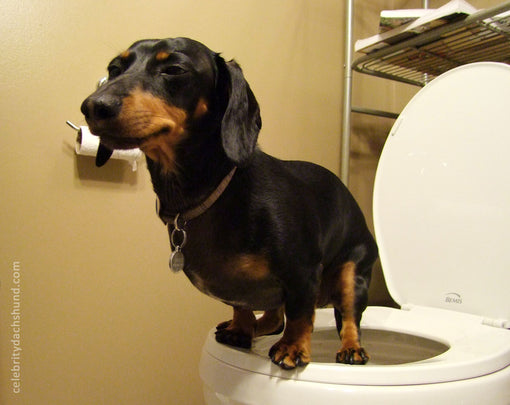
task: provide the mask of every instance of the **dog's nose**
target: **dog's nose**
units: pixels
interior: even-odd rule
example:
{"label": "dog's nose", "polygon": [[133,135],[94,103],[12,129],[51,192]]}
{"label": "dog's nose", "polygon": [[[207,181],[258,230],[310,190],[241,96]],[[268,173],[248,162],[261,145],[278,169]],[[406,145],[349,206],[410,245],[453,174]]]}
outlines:
{"label": "dog's nose", "polygon": [[96,97],[92,96],[88,98],[83,102],[81,106],[81,110],[84,115],[87,119],[103,120],[116,117],[120,111],[122,104],[121,100],[117,97],[105,94]]}

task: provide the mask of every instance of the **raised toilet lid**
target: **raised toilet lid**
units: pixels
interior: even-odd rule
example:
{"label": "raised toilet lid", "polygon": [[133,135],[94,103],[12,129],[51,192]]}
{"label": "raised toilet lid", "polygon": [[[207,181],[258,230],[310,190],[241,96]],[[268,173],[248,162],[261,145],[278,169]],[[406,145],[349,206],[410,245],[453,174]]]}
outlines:
{"label": "raised toilet lid", "polygon": [[437,78],[418,92],[405,108],[395,123],[385,144],[377,170],[374,192],[374,224],[383,270],[392,297],[401,305],[415,305],[447,309],[482,316],[490,323],[510,328],[510,117],[510,65],[483,62],[466,65],[451,70]]}

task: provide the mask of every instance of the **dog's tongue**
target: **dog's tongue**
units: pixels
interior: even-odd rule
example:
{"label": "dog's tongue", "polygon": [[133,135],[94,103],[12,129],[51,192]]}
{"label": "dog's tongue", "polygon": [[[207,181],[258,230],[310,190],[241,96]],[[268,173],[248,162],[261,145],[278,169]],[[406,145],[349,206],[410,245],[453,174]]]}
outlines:
{"label": "dog's tongue", "polygon": [[99,143],[98,152],[97,150],[96,160],[95,162],[97,167],[101,167],[102,166],[108,161],[111,156],[113,152],[113,151],[105,146],[101,143]]}

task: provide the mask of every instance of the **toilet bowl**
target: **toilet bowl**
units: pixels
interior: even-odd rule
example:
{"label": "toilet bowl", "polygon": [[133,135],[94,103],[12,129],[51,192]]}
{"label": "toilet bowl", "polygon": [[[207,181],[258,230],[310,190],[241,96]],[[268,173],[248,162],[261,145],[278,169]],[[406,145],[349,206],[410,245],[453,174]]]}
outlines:
{"label": "toilet bowl", "polygon": [[267,336],[254,339],[252,350],[237,349],[216,343],[212,329],[204,344],[200,366],[206,404],[303,404],[346,403],[350,400],[357,404],[510,404],[510,183],[510,116],[508,98],[510,91],[510,65],[482,62],[456,68],[442,75],[420,90],[405,108],[391,130],[380,159],[374,189],[374,223],[384,275],[391,295],[402,308],[368,307],[362,316],[361,339],[371,358],[366,366],[353,366],[333,363],[340,344],[331,307],[317,310],[312,339],[312,362],[304,368],[286,372],[270,362],[267,353],[280,336]]}

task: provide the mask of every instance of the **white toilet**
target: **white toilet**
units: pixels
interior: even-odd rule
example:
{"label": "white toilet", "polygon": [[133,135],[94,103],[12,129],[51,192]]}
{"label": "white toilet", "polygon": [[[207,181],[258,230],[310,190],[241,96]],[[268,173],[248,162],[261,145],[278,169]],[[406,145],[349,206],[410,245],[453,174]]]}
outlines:
{"label": "white toilet", "polygon": [[237,349],[216,343],[212,330],[203,347],[200,371],[207,404],[294,404],[444,404],[509,405],[510,398],[510,65],[484,62],[460,67],[443,74],[421,90],[406,107],[396,122],[386,142],[378,167],[374,193],[374,219],[382,266],[390,293],[403,309],[368,307],[362,318],[362,343],[372,358],[365,366],[335,365],[335,355],[340,345],[332,309],[318,309],[312,339],[312,362],[306,368],[285,372],[271,362],[266,353],[279,336],[256,338],[251,351]]}

